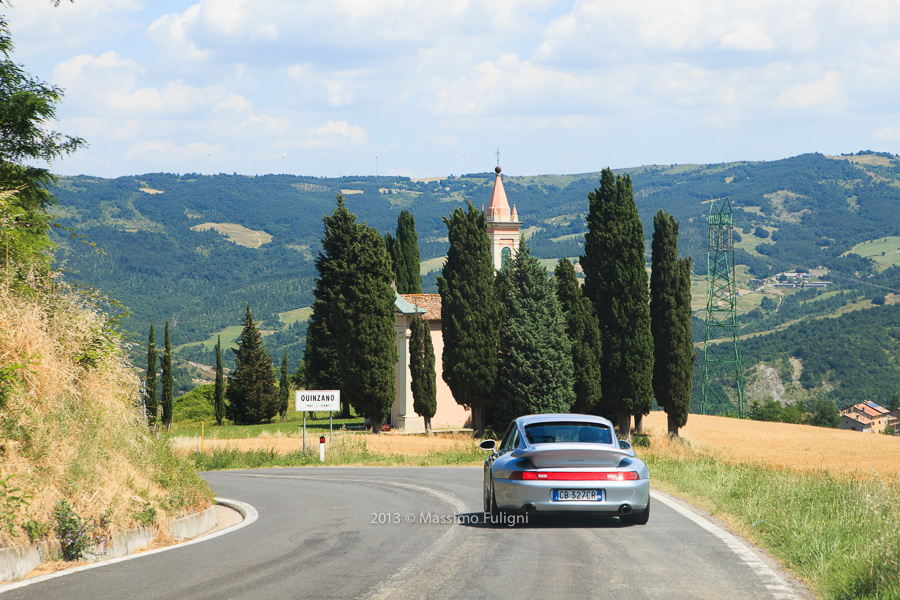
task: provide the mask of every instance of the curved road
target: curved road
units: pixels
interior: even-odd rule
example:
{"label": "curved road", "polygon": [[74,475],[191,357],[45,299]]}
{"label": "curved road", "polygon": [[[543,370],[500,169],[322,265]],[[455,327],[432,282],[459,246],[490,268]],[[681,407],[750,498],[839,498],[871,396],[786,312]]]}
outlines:
{"label": "curved road", "polygon": [[204,475],[219,496],[248,502],[258,510],[259,521],[234,532],[202,543],[52,579],[4,593],[3,599],[126,599],[431,598],[514,598],[716,599],[793,599],[813,597],[765,558],[714,525],[655,495],[649,525],[622,527],[616,518],[582,519],[570,518],[534,519],[526,525],[490,527],[481,516],[481,467],[452,468],[319,468],[216,472]]}

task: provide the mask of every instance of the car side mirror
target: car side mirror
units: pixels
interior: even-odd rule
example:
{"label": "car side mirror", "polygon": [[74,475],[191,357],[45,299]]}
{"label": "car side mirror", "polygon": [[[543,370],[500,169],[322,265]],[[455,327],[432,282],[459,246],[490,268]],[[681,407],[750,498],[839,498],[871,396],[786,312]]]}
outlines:
{"label": "car side mirror", "polygon": [[617,439],[618,447],[622,450],[627,454],[631,456],[636,456],[631,444],[627,440]]}
{"label": "car side mirror", "polygon": [[484,450],[493,451],[495,450],[497,444],[496,440],[490,439],[485,439],[480,442],[479,447]]}

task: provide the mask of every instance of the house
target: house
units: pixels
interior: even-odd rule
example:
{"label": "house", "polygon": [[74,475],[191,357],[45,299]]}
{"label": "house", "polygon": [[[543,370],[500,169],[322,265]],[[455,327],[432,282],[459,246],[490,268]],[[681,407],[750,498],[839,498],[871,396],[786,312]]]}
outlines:
{"label": "house", "polygon": [[857,413],[849,412],[841,415],[841,421],[840,428],[842,429],[859,431],[871,433],[873,432],[872,425],[872,421],[866,417]]}
{"label": "house", "polygon": [[[419,313],[429,323],[435,355],[435,366],[437,385],[437,408],[435,416],[431,419],[432,429],[457,429],[471,426],[471,412],[455,402],[449,387],[442,377],[442,362],[443,342],[441,312],[441,299],[439,294],[398,294],[395,300],[395,332],[399,360],[395,367],[395,383],[396,395],[391,409],[390,422],[392,428],[405,433],[415,433],[424,432],[424,419],[415,413],[411,388],[411,375],[409,367],[409,342],[413,315]],[[498,270],[519,248],[521,224],[514,204],[511,210],[501,179],[501,167],[495,168],[496,177],[486,214],[487,232],[491,242],[491,251],[494,267]]]}
{"label": "house", "polygon": [[892,412],[871,401],[856,404],[849,407],[841,412],[841,428],[876,433],[882,433],[890,423]]}

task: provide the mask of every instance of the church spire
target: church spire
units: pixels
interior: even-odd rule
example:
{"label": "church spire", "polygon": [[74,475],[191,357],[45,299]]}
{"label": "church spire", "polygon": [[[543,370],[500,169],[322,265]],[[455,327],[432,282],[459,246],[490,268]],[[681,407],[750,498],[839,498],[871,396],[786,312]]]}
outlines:
{"label": "church spire", "polygon": [[499,164],[495,169],[496,176],[494,185],[486,215],[487,234],[491,241],[492,256],[495,268],[499,270],[504,262],[513,256],[518,249],[521,224],[518,220],[518,214],[514,207],[512,212],[504,189],[501,177],[501,168]]}
{"label": "church spire", "polygon": [[486,215],[487,220],[495,222],[500,221],[511,221],[511,214],[509,205],[501,178],[501,167],[497,166],[495,169],[496,176],[494,186],[488,207]]}

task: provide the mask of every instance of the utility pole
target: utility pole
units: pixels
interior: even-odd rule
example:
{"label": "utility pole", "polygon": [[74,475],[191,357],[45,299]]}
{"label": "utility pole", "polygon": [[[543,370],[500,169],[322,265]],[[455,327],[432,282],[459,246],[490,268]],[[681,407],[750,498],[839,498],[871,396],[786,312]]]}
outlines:
{"label": "utility pole", "polygon": [[[704,360],[700,414],[718,414],[732,412],[736,409],[739,417],[745,417],[747,412],[743,386],[743,370],[739,348],[739,329],[736,319],[736,308],[737,296],[734,259],[733,214],[730,199],[726,198],[720,201],[713,201],[708,218],[708,245],[707,298],[704,345]],[[730,381],[733,376],[734,390],[733,397],[721,386],[711,386],[711,380],[716,373],[723,373]]]}

